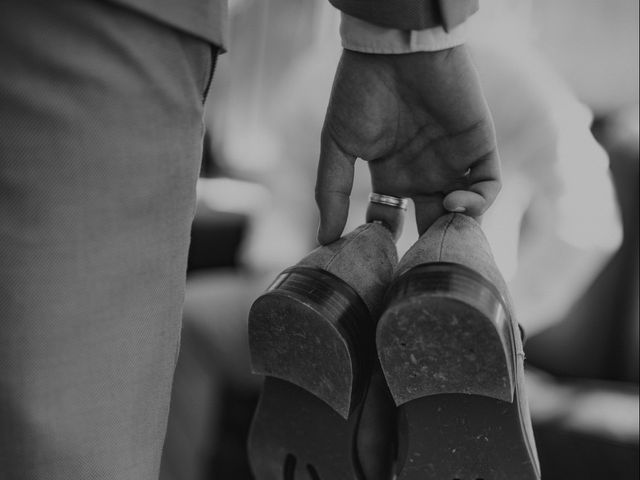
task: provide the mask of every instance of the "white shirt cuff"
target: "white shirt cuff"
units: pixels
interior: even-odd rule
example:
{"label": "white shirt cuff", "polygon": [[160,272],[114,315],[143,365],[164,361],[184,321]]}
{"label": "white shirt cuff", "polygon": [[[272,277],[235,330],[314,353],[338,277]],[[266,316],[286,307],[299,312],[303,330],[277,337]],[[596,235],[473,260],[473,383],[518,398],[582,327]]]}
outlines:
{"label": "white shirt cuff", "polygon": [[424,51],[435,51],[448,49],[465,43],[467,35],[467,24],[468,20],[447,32],[441,26],[420,30],[401,30],[382,27],[342,13],[340,31],[343,48],[364,53],[383,54],[401,54]]}

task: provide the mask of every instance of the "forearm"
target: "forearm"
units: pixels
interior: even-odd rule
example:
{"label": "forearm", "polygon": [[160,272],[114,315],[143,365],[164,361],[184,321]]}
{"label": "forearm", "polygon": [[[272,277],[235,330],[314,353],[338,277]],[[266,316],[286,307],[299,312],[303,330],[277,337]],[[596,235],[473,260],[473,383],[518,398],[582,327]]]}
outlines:
{"label": "forearm", "polygon": [[585,292],[614,253],[614,248],[607,249],[600,247],[575,246],[556,236],[549,236],[540,240],[521,261],[519,267],[520,272],[509,285],[518,314],[518,318],[529,334],[533,334],[563,319],[578,300]]}
{"label": "forearm", "polygon": [[583,171],[579,181],[592,187],[586,191],[577,188],[566,191],[555,206],[544,200],[532,208],[527,215],[529,237],[521,244],[518,271],[510,285],[520,320],[531,333],[541,330],[556,322],[561,321],[594,281],[617,250],[622,240],[622,233],[617,204],[610,178],[606,172],[590,175],[585,175],[590,169],[589,159],[586,155],[582,160]]}

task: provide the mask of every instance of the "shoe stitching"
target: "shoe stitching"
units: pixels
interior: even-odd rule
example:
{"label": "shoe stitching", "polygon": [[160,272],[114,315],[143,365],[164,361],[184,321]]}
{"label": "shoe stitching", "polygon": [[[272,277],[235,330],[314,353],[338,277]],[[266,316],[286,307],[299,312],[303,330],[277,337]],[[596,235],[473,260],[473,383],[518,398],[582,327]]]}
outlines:
{"label": "shoe stitching", "polygon": [[444,248],[445,238],[447,232],[455,217],[455,214],[453,214],[448,221],[443,230],[440,242],[440,247],[438,255],[438,261],[442,261],[442,256]]}

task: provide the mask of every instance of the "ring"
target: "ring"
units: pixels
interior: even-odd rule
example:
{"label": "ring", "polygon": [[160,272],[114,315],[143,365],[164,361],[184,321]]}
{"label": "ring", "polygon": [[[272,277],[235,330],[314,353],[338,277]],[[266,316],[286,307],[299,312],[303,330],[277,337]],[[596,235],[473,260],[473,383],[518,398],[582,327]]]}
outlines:
{"label": "ring", "polygon": [[378,204],[385,205],[404,210],[406,210],[408,202],[407,199],[393,196],[374,193],[373,192],[369,194],[369,202]]}

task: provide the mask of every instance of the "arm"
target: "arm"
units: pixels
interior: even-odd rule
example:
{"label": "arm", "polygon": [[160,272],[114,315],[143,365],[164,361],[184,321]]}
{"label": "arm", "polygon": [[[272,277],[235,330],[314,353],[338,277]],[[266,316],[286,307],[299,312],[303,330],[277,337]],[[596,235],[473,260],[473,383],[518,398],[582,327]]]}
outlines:
{"label": "arm", "polygon": [[[533,334],[564,319],[620,246],[622,234],[617,203],[611,179],[608,172],[608,160],[606,154],[589,133],[588,121],[574,121],[577,145],[572,146],[575,150],[562,161],[560,171],[563,193],[560,198],[551,199],[542,192],[536,192],[527,214],[529,236],[520,247],[519,269],[510,284],[511,292],[518,311],[519,319],[529,333]],[[581,171],[579,176],[573,175],[574,171]]]}
{"label": "arm", "polygon": [[504,186],[498,199],[483,219],[483,228],[490,241],[496,259],[509,284],[519,321],[530,335],[564,318],[618,247],[621,237],[616,199],[609,173],[608,158],[591,133],[592,114],[589,109],[580,103],[570,89],[529,42],[514,38],[506,48],[502,43],[475,45],[474,54],[483,73],[485,90],[499,134],[500,150],[504,160],[503,166]]}

